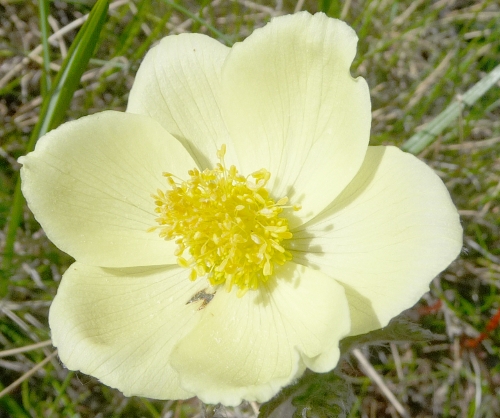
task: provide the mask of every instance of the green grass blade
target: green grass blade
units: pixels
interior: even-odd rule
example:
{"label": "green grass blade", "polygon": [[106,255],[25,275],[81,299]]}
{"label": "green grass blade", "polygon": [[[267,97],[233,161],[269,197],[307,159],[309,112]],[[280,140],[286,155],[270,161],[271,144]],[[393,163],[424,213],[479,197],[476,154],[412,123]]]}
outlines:
{"label": "green grass blade", "polygon": [[436,140],[437,136],[446,128],[454,122],[461,112],[467,106],[471,106],[500,80],[500,64],[486,76],[466,92],[460,99],[455,101],[451,104],[433,120],[428,124],[426,128],[414,135],[402,145],[402,150],[415,154],[419,153]]}
{"label": "green grass blade", "polygon": [[3,254],[2,265],[0,280],[0,297],[4,297],[7,293],[8,287],[8,271],[10,268],[12,259],[14,252],[14,245],[17,229],[21,221],[23,205],[24,200],[21,191],[20,182],[20,178],[18,175],[12,201],[10,216],[8,220]]}
{"label": "green grass blade", "polygon": [[333,0],[319,0],[318,8],[319,8],[321,12],[328,13],[329,12],[332,1]]}
{"label": "green grass blade", "polygon": [[[8,395],[5,395],[0,401],[0,410],[3,411],[13,417],[26,418],[30,418],[30,415],[20,406]],[[0,384],[0,389],[4,389],[3,388]]]}
{"label": "green grass blade", "polygon": [[156,23],[153,29],[146,39],[141,43],[140,47],[135,50],[132,55],[132,60],[137,60],[143,57],[154,41],[158,39],[161,32],[163,28],[171,17],[172,11],[170,8],[167,13],[164,13],[162,17]]}
{"label": "green grass blade", "polygon": [[48,41],[49,33],[48,17],[49,11],[49,4],[48,0],[39,0],[39,20],[41,36],[42,48],[43,63],[42,70],[42,80],[41,84],[42,88],[42,97],[45,97],[47,93],[51,88],[50,65],[50,49]]}
{"label": "green grass blade", "polygon": [[205,20],[201,18],[184,7],[171,0],[162,0],[162,1],[181,13],[199,23],[204,26],[214,34],[220,41],[229,46],[230,46],[234,43],[230,39]]}
{"label": "green grass blade", "polygon": [[133,16],[132,21],[128,24],[123,32],[119,37],[118,48],[116,52],[116,56],[120,56],[125,55],[127,50],[132,44],[134,40],[140,32],[142,23],[144,22],[144,16],[148,11],[151,6],[151,2],[148,0],[141,0],[137,5],[137,13]]}
{"label": "green grass blade", "polygon": [[[59,125],[63,119],[74,93],[78,86],[82,75],[96,47],[101,30],[105,22],[109,4],[109,0],[98,0],[85,23],[80,30],[70,48],[49,94],[45,95],[42,105],[39,119],[33,130],[25,152],[32,152],[38,138]],[[4,272],[10,268],[17,229],[21,220],[24,200],[20,189],[20,180],[18,176],[12,203],[10,217],[8,223],[2,265]],[[5,286],[0,286],[2,294],[5,290]]]}
{"label": "green grass blade", "polygon": [[88,63],[96,48],[101,30],[105,22],[109,4],[109,0],[98,0],[91,12],[88,19],[82,27],[71,46],[54,83],[51,93],[43,103],[41,109],[40,120],[34,131],[35,135],[32,135],[28,144],[27,152],[33,150],[37,139],[60,124],[70,103],[74,93],[79,85],[81,77],[88,64]]}

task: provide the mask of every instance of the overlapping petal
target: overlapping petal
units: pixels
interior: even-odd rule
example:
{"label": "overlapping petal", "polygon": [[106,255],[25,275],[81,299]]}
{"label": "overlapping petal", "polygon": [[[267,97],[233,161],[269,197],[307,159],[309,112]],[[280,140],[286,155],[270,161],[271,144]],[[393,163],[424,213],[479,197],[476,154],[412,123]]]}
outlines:
{"label": "overlapping petal", "polygon": [[213,167],[217,163],[216,152],[222,144],[228,145],[228,155],[233,161],[235,157],[228,132],[220,111],[220,99],[221,89],[220,82],[222,66],[230,49],[212,38],[198,34],[181,34],[163,38],[160,43],[148,52],[136,76],[130,95],[127,110],[129,112],[148,115],[156,120],[170,133],[180,140],[201,168]]}
{"label": "overlapping petal", "polygon": [[179,142],[153,120],[144,116],[108,111],[67,123],[40,139],[34,152],[20,159],[23,192],[31,209],[49,237],[58,247],[83,263],[106,267],[126,267],[130,266],[175,264],[175,243],[161,239],[157,233],[147,233],[148,228],[155,226],[154,199],[150,196],[159,188],[164,190],[167,183],[161,172],[168,171],[182,177],[188,169],[195,167],[195,163]]}
{"label": "overlapping petal", "polygon": [[206,285],[199,281],[194,283],[188,279],[186,270],[176,266],[151,268],[109,269],[87,266],[77,262],[72,265],[65,274],[51,308],[49,319],[53,343],[58,349],[60,358],[69,369],[78,370],[96,377],[109,386],[120,389],[127,396],[137,395],[165,399],[185,399],[195,395],[180,386],[178,373],[171,367],[169,360],[172,349],[199,321],[201,314],[196,303],[186,304],[189,299]]}
{"label": "overlapping petal", "polygon": [[173,365],[179,372],[183,387],[197,394],[204,402],[237,405],[244,399],[249,400],[265,401],[275,394],[282,386],[289,383],[308,366],[313,370],[322,372],[333,369],[339,358],[338,341],[350,331],[349,311],[343,288],[328,277],[317,271],[290,262],[276,269],[276,278],[267,287],[254,291],[250,291],[241,298],[236,297],[235,291],[229,293],[221,289],[207,306],[203,318],[190,334],[179,343],[172,356]]}
{"label": "overlapping petal", "polygon": [[411,306],[428,290],[430,281],[450,264],[459,253],[462,245],[462,230],[457,211],[444,184],[430,168],[415,157],[392,147],[369,147],[365,160],[358,174],[339,197],[320,215],[295,231],[290,245],[295,261],[320,270],[338,281],[345,287],[351,311],[352,335],[363,333],[386,325],[390,319]]}
{"label": "overlapping petal", "polygon": [[362,164],[368,144],[371,120],[369,90],[363,78],[353,79],[349,70],[356,51],[357,35],[345,22],[327,18],[324,14],[311,15],[304,12],[275,19],[263,28],[255,31],[242,43],[234,45],[225,62],[222,75],[222,95],[223,114],[238,154],[241,173],[248,174],[263,167],[271,172],[270,190],[277,197],[288,196],[294,204],[301,204],[303,209],[296,214],[301,220],[292,220],[291,225],[307,221],[326,207],[352,179]]}

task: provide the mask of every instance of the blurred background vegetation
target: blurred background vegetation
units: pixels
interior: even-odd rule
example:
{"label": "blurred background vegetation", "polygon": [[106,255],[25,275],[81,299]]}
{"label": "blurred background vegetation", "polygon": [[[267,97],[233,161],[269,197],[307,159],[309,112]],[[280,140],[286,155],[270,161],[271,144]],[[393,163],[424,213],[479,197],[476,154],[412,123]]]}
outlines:
{"label": "blurred background vegetation", "polygon": [[[372,144],[391,144],[399,146],[443,112],[450,103],[460,103],[462,95],[500,64],[500,5],[497,0],[357,0],[336,1],[190,0],[113,0],[97,48],[63,117],[64,121],[107,109],[124,110],[136,71],[146,51],[164,36],[184,32],[203,32],[230,46],[276,16],[302,10],[326,12],[351,24],[361,38],[352,73],[367,78],[371,91],[373,110]],[[432,340],[423,342],[404,342],[404,336],[383,344],[360,345],[355,354],[347,352],[336,372],[353,393],[345,398],[345,417],[500,417],[500,328],[497,323],[500,301],[500,93],[498,83],[472,106],[467,106],[419,157],[432,166],[446,184],[460,212],[464,228],[464,247],[460,258],[432,282],[431,291],[406,316],[434,334]],[[13,242],[13,256],[3,263],[0,284],[0,391],[44,362],[0,399],[0,417],[256,417],[260,406],[254,403],[234,408],[202,405],[198,400],[161,402],[142,398],[127,398],[91,377],[63,369],[49,344],[17,354],[7,351],[50,340],[47,313],[62,274],[73,260],[52,245],[25,206]],[[0,250],[5,257],[8,225],[19,168],[17,158],[25,153],[40,113],[40,107],[85,16],[92,8],[94,0],[40,1],[0,0]],[[298,417],[333,417],[343,415],[335,400],[336,387],[327,376],[296,403]],[[287,399],[278,399],[272,407],[262,407],[262,416],[288,417],[295,408],[273,408]],[[43,28],[39,5],[46,5],[48,26]]]}

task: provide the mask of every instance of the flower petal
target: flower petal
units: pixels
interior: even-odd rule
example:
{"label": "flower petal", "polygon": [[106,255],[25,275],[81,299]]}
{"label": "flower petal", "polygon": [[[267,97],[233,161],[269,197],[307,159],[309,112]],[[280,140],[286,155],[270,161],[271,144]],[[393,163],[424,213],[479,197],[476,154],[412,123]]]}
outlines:
{"label": "flower petal", "polygon": [[242,173],[247,175],[263,167],[271,172],[269,188],[276,199],[287,195],[293,204],[302,204],[302,210],[296,213],[303,221],[294,220],[291,224],[304,222],[319,213],[340,193],[356,174],[363,161],[368,144],[371,119],[369,90],[363,78],[353,79],[348,70],[356,52],[357,35],[347,24],[320,13],[313,16],[306,12],[296,14],[275,18],[262,29],[258,29],[243,42],[234,45],[223,67],[223,114],[234,142]]}
{"label": "flower petal", "polygon": [[[156,120],[171,134],[178,138],[201,168],[213,167],[217,162],[216,151],[223,144],[232,144],[220,111],[220,75],[223,63],[230,49],[208,36],[197,34],[181,34],[163,38],[160,43],[149,51],[140,67],[130,93],[127,111],[130,112],[148,115]],[[233,149],[229,147],[228,157]]]}
{"label": "flower petal", "polygon": [[351,335],[361,334],[386,325],[392,317],[415,304],[428,289],[432,279],[449,265],[460,252],[462,245],[462,230],[457,211],[444,184],[432,169],[413,156],[393,147],[369,147],[365,160],[358,174],[340,196],[320,215],[293,233],[294,237],[289,246],[295,261],[317,269],[339,281],[345,287],[351,310],[352,329]]}
{"label": "flower petal", "polygon": [[336,366],[339,356],[338,342],[350,331],[349,312],[343,289],[330,278],[317,271],[290,262],[276,269],[276,280],[265,288],[249,292],[237,299],[235,290],[229,293],[221,289],[205,309],[205,315],[193,331],[181,341],[172,354],[172,365],[179,373],[183,387],[193,392],[206,403],[221,403],[225,405],[237,405],[243,400],[266,401],[303,372],[306,365],[316,371],[325,372]]}
{"label": "flower petal", "polygon": [[154,199],[150,196],[159,188],[166,190],[167,182],[162,176],[162,171],[169,171],[182,177],[187,174],[187,170],[195,167],[195,163],[183,147],[156,122],[148,117],[118,112],[107,111],[64,124],[46,135],[38,141],[35,151],[20,159],[23,166],[21,170],[22,189],[31,209],[49,237],[58,247],[78,260],[87,264],[109,267],[176,264],[175,243],[160,238],[157,232],[147,232],[148,228],[155,226]]}
{"label": "flower petal", "polygon": [[201,316],[195,304],[185,304],[190,298],[204,287],[203,281],[193,282],[187,278],[187,270],[176,266],[151,268],[105,269],[83,265],[77,262],[72,265],[64,275],[50,310],[49,319],[53,344],[57,347],[60,358],[69,369],[78,370],[98,378],[104,383],[120,390],[127,396],[137,395],[161,399],[185,399],[195,395],[180,386],[178,373],[170,366],[170,353],[177,342],[192,329]]}

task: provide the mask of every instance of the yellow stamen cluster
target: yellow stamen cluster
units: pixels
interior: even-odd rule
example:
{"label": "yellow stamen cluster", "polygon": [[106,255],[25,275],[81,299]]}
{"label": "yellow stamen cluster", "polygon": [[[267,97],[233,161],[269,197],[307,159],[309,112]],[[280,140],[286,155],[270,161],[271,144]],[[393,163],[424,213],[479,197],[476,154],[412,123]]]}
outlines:
{"label": "yellow stamen cluster", "polygon": [[[206,276],[212,286],[224,285],[229,292],[234,284],[238,287],[238,296],[242,296],[250,289],[256,289],[270,278],[275,264],[282,265],[293,257],[281,244],[283,240],[292,238],[287,219],[278,215],[287,207],[288,198],[284,197],[275,202],[265,187],[271,175],[265,168],[245,177],[239,174],[234,165],[227,170],[224,163],[225,145],[217,153],[220,163],[212,170],[207,169],[202,172],[196,169],[188,171],[190,178],[186,181],[176,181],[171,173],[163,173],[172,189],[165,191],[159,190],[152,196],[155,200],[158,226],[149,229],[159,229],[160,236],[167,240],[174,239],[178,246],[175,253],[179,266],[191,268],[190,279]],[[188,258],[182,257],[186,250],[191,254]]]}

